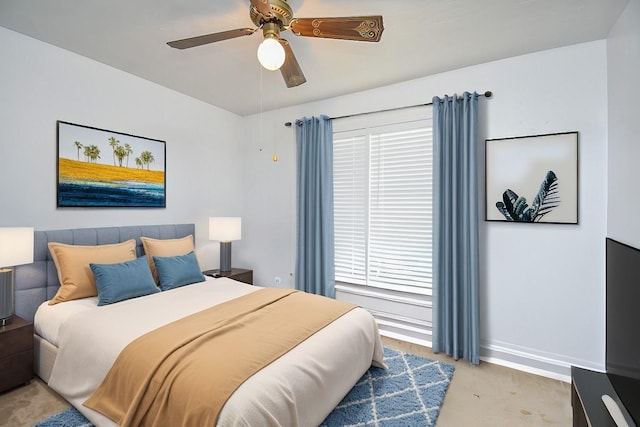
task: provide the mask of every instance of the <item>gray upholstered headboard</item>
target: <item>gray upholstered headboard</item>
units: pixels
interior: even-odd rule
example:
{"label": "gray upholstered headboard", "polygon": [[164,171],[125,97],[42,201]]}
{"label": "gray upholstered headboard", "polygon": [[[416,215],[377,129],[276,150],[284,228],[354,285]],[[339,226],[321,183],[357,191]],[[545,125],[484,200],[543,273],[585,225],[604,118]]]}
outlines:
{"label": "gray upholstered headboard", "polygon": [[195,234],[195,224],[173,224],[169,225],[155,225],[89,228],[45,231],[35,231],[34,242],[34,263],[15,267],[15,314],[27,320],[32,322],[37,308],[41,303],[53,297],[60,286],[55,266],[51,258],[48,248],[48,242],[58,242],[67,244],[86,245],[95,245],[117,243],[131,239],[135,239],[137,243],[136,248],[138,257],[144,254],[140,238],[141,236],[159,239],[166,239],[179,238]]}

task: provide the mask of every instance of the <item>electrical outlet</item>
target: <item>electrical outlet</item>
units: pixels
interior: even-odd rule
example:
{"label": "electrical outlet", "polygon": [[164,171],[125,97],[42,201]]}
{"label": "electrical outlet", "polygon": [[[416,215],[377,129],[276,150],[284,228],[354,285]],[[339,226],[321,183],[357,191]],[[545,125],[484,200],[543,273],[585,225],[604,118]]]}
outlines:
{"label": "electrical outlet", "polygon": [[275,276],[277,277],[274,277],[274,285],[277,286],[281,285],[281,278],[279,276]]}

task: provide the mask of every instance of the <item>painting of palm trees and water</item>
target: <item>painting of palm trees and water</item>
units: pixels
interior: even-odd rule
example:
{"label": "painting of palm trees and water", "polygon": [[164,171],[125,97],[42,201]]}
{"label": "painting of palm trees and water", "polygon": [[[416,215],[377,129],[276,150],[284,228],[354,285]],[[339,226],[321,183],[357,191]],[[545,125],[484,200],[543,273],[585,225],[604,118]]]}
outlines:
{"label": "painting of palm trees and water", "polygon": [[58,186],[57,207],[166,207],[165,186],[165,141],[158,140],[61,121],[57,121],[58,158]]}

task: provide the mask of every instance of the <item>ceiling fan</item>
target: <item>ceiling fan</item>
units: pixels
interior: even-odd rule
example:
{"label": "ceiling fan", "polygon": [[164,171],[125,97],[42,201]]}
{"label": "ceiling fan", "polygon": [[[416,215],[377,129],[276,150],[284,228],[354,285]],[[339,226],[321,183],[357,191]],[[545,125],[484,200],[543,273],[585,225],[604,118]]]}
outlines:
{"label": "ceiling fan", "polygon": [[263,67],[272,70],[280,69],[287,87],[291,88],[305,83],[306,79],[287,40],[280,37],[280,33],[287,30],[298,36],[339,39],[346,40],[376,42],[380,40],[383,30],[382,16],[334,17],[324,18],[294,18],[292,9],[286,0],[251,0],[250,17],[256,28],[242,28],[167,42],[169,46],[179,49],[185,49],[225,40],[254,34],[257,30],[262,30],[264,39],[258,49],[258,58]]}

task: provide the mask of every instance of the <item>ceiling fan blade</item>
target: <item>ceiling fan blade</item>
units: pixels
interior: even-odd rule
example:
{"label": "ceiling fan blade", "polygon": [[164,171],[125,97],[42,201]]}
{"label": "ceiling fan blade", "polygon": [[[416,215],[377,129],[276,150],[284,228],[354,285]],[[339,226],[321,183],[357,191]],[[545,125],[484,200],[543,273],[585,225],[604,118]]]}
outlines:
{"label": "ceiling fan blade", "polygon": [[238,29],[226,31],[205,35],[173,41],[166,43],[171,47],[179,49],[185,49],[203,45],[229,39],[236,38],[242,36],[247,36],[252,34],[258,29],[242,28],[243,29]]}
{"label": "ceiling fan blade", "polygon": [[268,0],[251,0],[251,4],[254,6],[257,11],[266,16],[272,15],[271,14],[271,8]]}
{"label": "ceiling fan blade", "polygon": [[382,16],[361,16],[359,17],[310,18],[296,18],[291,21],[290,27],[293,32],[298,35],[310,37],[330,38],[346,40],[379,42],[384,29]]}
{"label": "ceiling fan blade", "polygon": [[286,85],[289,88],[298,86],[306,82],[306,79],[294,54],[288,41],[284,39],[279,39],[280,43],[283,47],[285,51],[285,61],[280,70]]}

